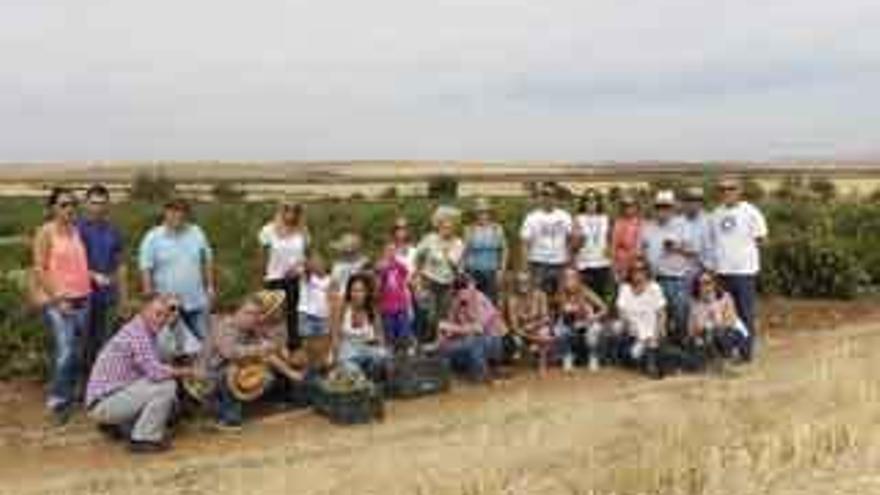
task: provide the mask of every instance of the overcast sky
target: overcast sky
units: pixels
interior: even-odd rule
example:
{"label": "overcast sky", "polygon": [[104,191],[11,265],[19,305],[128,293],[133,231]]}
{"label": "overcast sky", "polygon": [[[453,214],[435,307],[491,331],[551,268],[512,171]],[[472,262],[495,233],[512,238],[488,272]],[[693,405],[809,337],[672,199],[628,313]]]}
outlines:
{"label": "overcast sky", "polygon": [[880,0],[461,0],[0,0],[0,160],[169,159],[348,159],[360,158],[633,160],[638,159],[768,159],[786,157],[879,155],[880,123]]}

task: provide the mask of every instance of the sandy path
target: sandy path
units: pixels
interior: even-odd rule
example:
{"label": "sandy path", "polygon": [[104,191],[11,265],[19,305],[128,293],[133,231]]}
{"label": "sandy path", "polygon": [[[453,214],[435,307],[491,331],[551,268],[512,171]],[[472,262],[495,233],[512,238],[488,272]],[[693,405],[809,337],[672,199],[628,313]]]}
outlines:
{"label": "sandy path", "polygon": [[[772,338],[761,362],[741,370],[732,378],[689,376],[653,382],[618,371],[558,376],[540,382],[528,374],[489,389],[461,386],[452,394],[415,401],[390,403],[387,423],[364,427],[334,428],[313,414],[293,413],[263,418],[236,437],[184,431],[171,455],[146,459],[129,457],[121,447],[108,445],[81,418],[63,432],[43,428],[31,417],[0,427],[0,494],[231,494],[508,493],[590,493],[587,488],[622,490],[623,494],[661,483],[665,475],[677,486],[692,485],[682,493],[697,493],[694,482],[706,493],[815,493],[810,487],[827,487],[822,493],[879,493],[876,459],[866,447],[876,434],[869,411],[875,411],[880,385],[870,366],[880,355],[880,321],[872,321],[825,332],[800,332]],[[845,417],[861,440],[845,442],[826,453],[824,439],[838,428]],[[23,386],[5,396],[2,406],[37,399],[34,387]],[[849,484],[851,491],[832,491],[831,481],[843,475]],[[688,474],[683,466],[711,462],[720,466]],[[711,478],[706,472],[728,473]]]}

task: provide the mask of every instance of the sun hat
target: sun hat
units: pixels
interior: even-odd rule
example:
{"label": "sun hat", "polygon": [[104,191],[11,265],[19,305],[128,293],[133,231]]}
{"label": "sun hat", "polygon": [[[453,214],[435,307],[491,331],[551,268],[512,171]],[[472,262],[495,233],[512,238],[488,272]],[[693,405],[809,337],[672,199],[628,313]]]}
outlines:
{"label": "sun hat", "polygon": [[623,205],[634,205],[637,203],[636,199],[634,195],[628,192],[624,192],[620,197],[620,203]]}
{"label": "sun hat", "polygon": [[657,206],[671,206],[675,205],[676,201],[674,192],[670,190],[662,190],[657,192],[654,203]]}
{"label": "sun hat", "polygon": [[490,203],[486,198],[482,197],[478,197],[474,203],[474,212],[487,212],[492,210],[492,207]]}
{"label": "sun hat", "polygon": [[345,253],[353,253],[360,250],[362,243],[360,236],[354,233],[348,233],[344,234],[330,244],[331,249],[338,252]]}
{"label": "sun hat", "polygon": [[227,387],[231,394],[238,400],[247,402],[259,398],[267,389],[271,380],[271,375],[268,364],[260,360],[243,360],[245,361],[233,362],[227,365],[225,378]]}
{"label": "sun hat", "polygon": [[687,188],[684,194],[684,200],[689,201],[704,201],[704,191],[702,187],[695,186]]}
{"label": "sun hat", "polygon": [[260,290],[254,294],[254,298],[259,301],[261,309],[261,314],[264,319],[269,319],[278,315],[285,301],[285,295],[284,291],[278,290]]}

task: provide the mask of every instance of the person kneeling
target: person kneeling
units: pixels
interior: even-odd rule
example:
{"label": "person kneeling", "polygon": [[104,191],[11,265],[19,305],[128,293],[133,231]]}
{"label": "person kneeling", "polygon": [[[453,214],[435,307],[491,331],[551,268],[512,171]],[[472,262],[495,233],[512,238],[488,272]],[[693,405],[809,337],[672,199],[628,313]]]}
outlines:
{"label": "person kneeling", "polygon": [[621,285],[617,301],[618,311],[626,332],[623,345],[629,358],[638,365],[649,375],[655,378],[662,378],[663,372],[660,353],[660,347],[664,332],[666,316],[665,312],[666,301],[659,285],[651,279],[647,264],[643,261],[636,261],[631,267],[627,281]]}
{"label": "person kneeling", "polygon": [[572,370],[575,355],[582,362],[587,363],[591,371],[599,370],[600,359],[606,358],[606,332],[601,320],[607,315],[607,307],[600,297],[582,282],[580,274],[574,267],[566,267],[563,271],[556,303],[558,314],[556,327],[558,335],[566,336],[568,340],[568,350],[563,356],[563,370],[568,371]]}
{"label": "person kneeling", "polygon": [[748,331],[738,315],[732,298],[720,285],[713,274],[706,272],[699,276],[694,287],[694,298],[691,304],[689,323],[689,334],[690,346],[694,353],[707,363],[718,363],[719,358],[727,359],[737,357],[741,359],[747,351],[748,341]]}
{"label": "person kneeling", "polygon": [[348,281],[342,305],[335,311],[331,323],[331,330],[334,340],[337,344],[337,361],[340,366],[349,370],[358,370],[373,381],[379,381],[385,378],[390,361],[390,353],[382,344],[383,333],[379,314],[375,306],[372,278],[365,274],[354,274]]}
{"label": "person kneeling", "polygon": [[529,352],[538,358],[538,374],[542,376],[546,373],[548,363],[554,354],[559,354],[563,348],[568,346],[565,338],[554,335],[549,312],[549,304],[546,294],[532,283],[531,276],[527,271],[516,273],[514,290],[506,300],[506,313],[513,338],[521,341]]}
{"label": "person kneeling", "polygon": [[171,366],[161,362],[157,351],[156,336],[167,324],[176,310],[172,298],[165,296],[156,296],[146,303],[140,313],[118,331],[102,348],[91,371],[87,389],[86,402],[89,417],[98,423],[103,431],[112,431],[117,437],[128,437],[130,450],[137,453],[159,452],[170,448],[167,426],[175,408],[177,388],[175,379],[192,376],[192,368]]}
{"label": "person kneeling", "polygon": [[287,381],[297,382],[302,379],[302,374],[291,367],[286,347],[287,336],[283,325],[269,325],[270,315],[276,313],[283,303],[283,297],[280,293],[276,296],[267,290],[257,294],[246,297],[234,313],[219,320],[206,344],[203,357],[207,376],[213,381],[218,430],[236,430],[241,427],[244,417],[244,403],[259,400],[271,389]]}
{"label": "person kneeling", "polygon": [[476,382],[487,382],[491,381],[493,371],[489,364],[500,362],[503,352],[502,340],[506,330],[501,316],[490,300],[476,288],[475,282],[468,275],[459,275],[454,284],[454,296],[447,315],[439,323],[439,351],[449,360],[453,370],[465,373],[468,378]]}

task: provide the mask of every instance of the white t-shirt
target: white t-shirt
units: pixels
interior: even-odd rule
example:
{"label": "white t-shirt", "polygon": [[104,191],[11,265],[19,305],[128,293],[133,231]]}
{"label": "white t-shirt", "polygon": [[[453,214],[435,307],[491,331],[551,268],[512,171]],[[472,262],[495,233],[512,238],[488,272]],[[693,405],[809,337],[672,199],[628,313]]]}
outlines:
{"label": "white t-shirt", "polygon": [[602,268],[610,266],[611,262],[607,254],[610,224],[609,216],[602,214],[580,214],[575,217],[575,224],[578,232],[582,239],[582,245],[576,256],[576,264],[579,271],[590,268]]}
{"label": "white t-shirt", "polygon": [[617,301],[617,306],[621,317],[628,326],[638,340],[644,340],[659,336],[658,319],[658,312],[666,307],[666,301],[660,286],[652,280],[639,295],[634,292],[631,285],[626,283],[621,286]]}
{"label": "white t-shirt", "polygon": [[754,206],[747,202],[743,201],[731,207],[721,205],[714,211],[710,222],[713,246],[715,251],[714,260],[716,271],[721,274],[734,275],[756,275],[760,270],[760,261],[759,248],[756,239],[768,236],[768,228],[763,214]]}
{"label": "white t-shirt", "polygon": [[520,232],[521,239],[528,243],[528,261],[537,263],[557,265],[568,263],[569,258],[568,239],[572,232],[573,223],[571,215],[565,211],[557,208],[549,212],[542,209],[532,211],[526,216]]}
{"label": "white t-shirt", "polygon": [[341,335],[345,340],[352,341],[367,342],[376,339],[376,331],[372,321],[368,318],[359,326],[354,326],[352,312],[352,308],[346,308],[343,315],[343,319],[341,327]]}
{"label": "white t-shirt", "polygon": [[665,243],[670,241],[680,246],[685,240],[685,227],[683,219],[677,215],[662,224],[657,221],[648,222],[642,232],[643,249],[651,268],[657,275],[662,276],[680,277],[685,275],[689,268],[690,264],[687,258],[678,252],[670,251],[665,248]]}
{"label": "white t-shirt", "polygon": [[327,275],[319,276],[313,274],[307,277],[302,277],[300,283],[300,289],[298,307],[298,311],[309,315],[321,318],[325,318],[329,317],[329,304],[328,299],[331,283],[331,277]]}
{"label": "white t-shirt", "polygon": [[305,262],[307,245],[307,236],[301,232],[297,231],[285,236],[280,236],[274,223],[268,223],[260,230],[258,238],[260,245],[268,250],[268,258],[265,273],[265,280],[275,280],[285,278],[289,270],[297,265]]}

